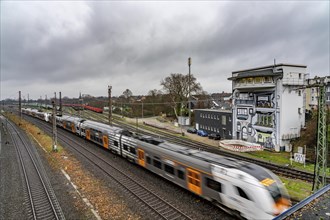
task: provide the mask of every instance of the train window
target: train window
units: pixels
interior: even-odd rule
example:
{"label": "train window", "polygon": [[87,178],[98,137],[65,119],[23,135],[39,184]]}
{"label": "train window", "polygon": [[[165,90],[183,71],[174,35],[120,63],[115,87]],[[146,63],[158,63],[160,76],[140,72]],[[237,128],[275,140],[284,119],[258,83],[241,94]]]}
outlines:
{"label": "train window", "polygon": [[185,179],[184,176],[184,172],[182,170],[178,170],[178,173],[177,174],[179,178],[184,180]]}
{"label": "train window", "polygon": [[162,169],[162,163],[161,162],[157,160],[153,160],[153,165],[158,168],[161,169]]}
{"label": "train window", "polygon": [[206,178],[206,186],[216,191],[221,192],[222,192],[221,185],[222,184],[212,179],[208,178]]}
{"label": "train window", "polygon": [[150,164],[151,164],[151,159],[148,155],[147,157],[147,163]]}
{"label": "train window", "polygon": [[114,146],[117,146],[118,148],[118,141],[114,141]]}
{"label": "train window", "polygon": [[166,172],[171,174],[174,175],[174,168],[173,167],[166,164],[165,165],[165,170]]}
{"label": "train window", "polygon": [[123,149],[127,151],[128,151],[128,146],[125,144],[123,144]]}
{"label": "train window", "polygon": [[247,195],[244,190],[239,187],[236,187],[236,188],[238,192],[241,197],[247,199],[247,200],[251,200]]}
{"label": "train window", "polygon": [[135,148],[130,148],[130,152],[133,154],[136,154],[136,152]]}

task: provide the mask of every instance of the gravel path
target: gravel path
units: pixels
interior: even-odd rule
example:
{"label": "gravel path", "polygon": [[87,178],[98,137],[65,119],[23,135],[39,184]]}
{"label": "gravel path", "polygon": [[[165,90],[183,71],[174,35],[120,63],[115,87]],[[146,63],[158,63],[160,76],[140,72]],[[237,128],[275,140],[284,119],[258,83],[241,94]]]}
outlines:
{"label": "gravel path", "polygon": [[24,207],[24,197],[23,180],[21,174],[18,157],[14,146],[9,134],[6,134],[5,127],[5,122],[1,119],[1,126],[0,131],[1,135],[0,152],[0,219],[25,219],[26,213]]}
{"label": "gravel path", "polygon": [[330,191],[329,191],[324,194],[315,200],[308,204],[300,210],[287,218],[287,219],[312,220],[310,219],[321,220],[326,220],[330,219]]}

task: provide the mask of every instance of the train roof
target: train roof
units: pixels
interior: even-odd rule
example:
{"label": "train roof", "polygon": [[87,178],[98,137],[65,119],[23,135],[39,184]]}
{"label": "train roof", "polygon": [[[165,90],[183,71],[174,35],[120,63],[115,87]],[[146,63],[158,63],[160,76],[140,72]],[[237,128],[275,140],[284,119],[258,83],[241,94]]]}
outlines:
{"label": "train roof", "polygon": [[97,128],[102,129],[109,130],[109,129],[113,131],[121,131],[124,129],[120,129],[122,128],[112,126],[102,123],[89,120],[86,120],[82,123],[85,125],[95,129]]}

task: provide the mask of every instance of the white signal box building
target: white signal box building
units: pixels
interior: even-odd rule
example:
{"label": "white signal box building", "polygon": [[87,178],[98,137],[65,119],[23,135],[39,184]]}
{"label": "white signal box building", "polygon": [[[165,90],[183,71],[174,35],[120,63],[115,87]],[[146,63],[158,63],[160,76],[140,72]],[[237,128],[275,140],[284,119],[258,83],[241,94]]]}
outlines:
{"label": "white signal box building", "polygon": [[303,87],[306,83],[306,70],[307,66],[303,65],[285,64],[276,64],[267,66],[260,67],[232,72],[232,76],[228,80],[232,80],[233,104],[233,139],[238,139],[261,144],[265,147],[277,151],[290,151],[290,140],[299,137],[301,128],[305,126],[305,114],[304,91]]}

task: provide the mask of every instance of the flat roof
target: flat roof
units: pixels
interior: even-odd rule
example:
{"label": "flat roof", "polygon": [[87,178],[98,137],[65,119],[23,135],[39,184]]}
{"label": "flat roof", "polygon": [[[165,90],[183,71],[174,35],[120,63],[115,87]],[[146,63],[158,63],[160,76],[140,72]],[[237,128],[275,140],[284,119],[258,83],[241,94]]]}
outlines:
{"label": "flat roof", "polygon": [[282,66],[297,67],[303,68],[307,68],[307,66],[305,65],[295,64],[291,64],[279,63],[281,64],[270,65],[264,66],[253,68],[241,70],[231,72],[234,73],[232,74],[237,73],[251,71],[264,69],[276,67]]}
{"label": "flat roof", "polygon": [[216,112],[231,113],[233,112],[231,110],[217,109],[195,109],[195,111],[203,111]]}

